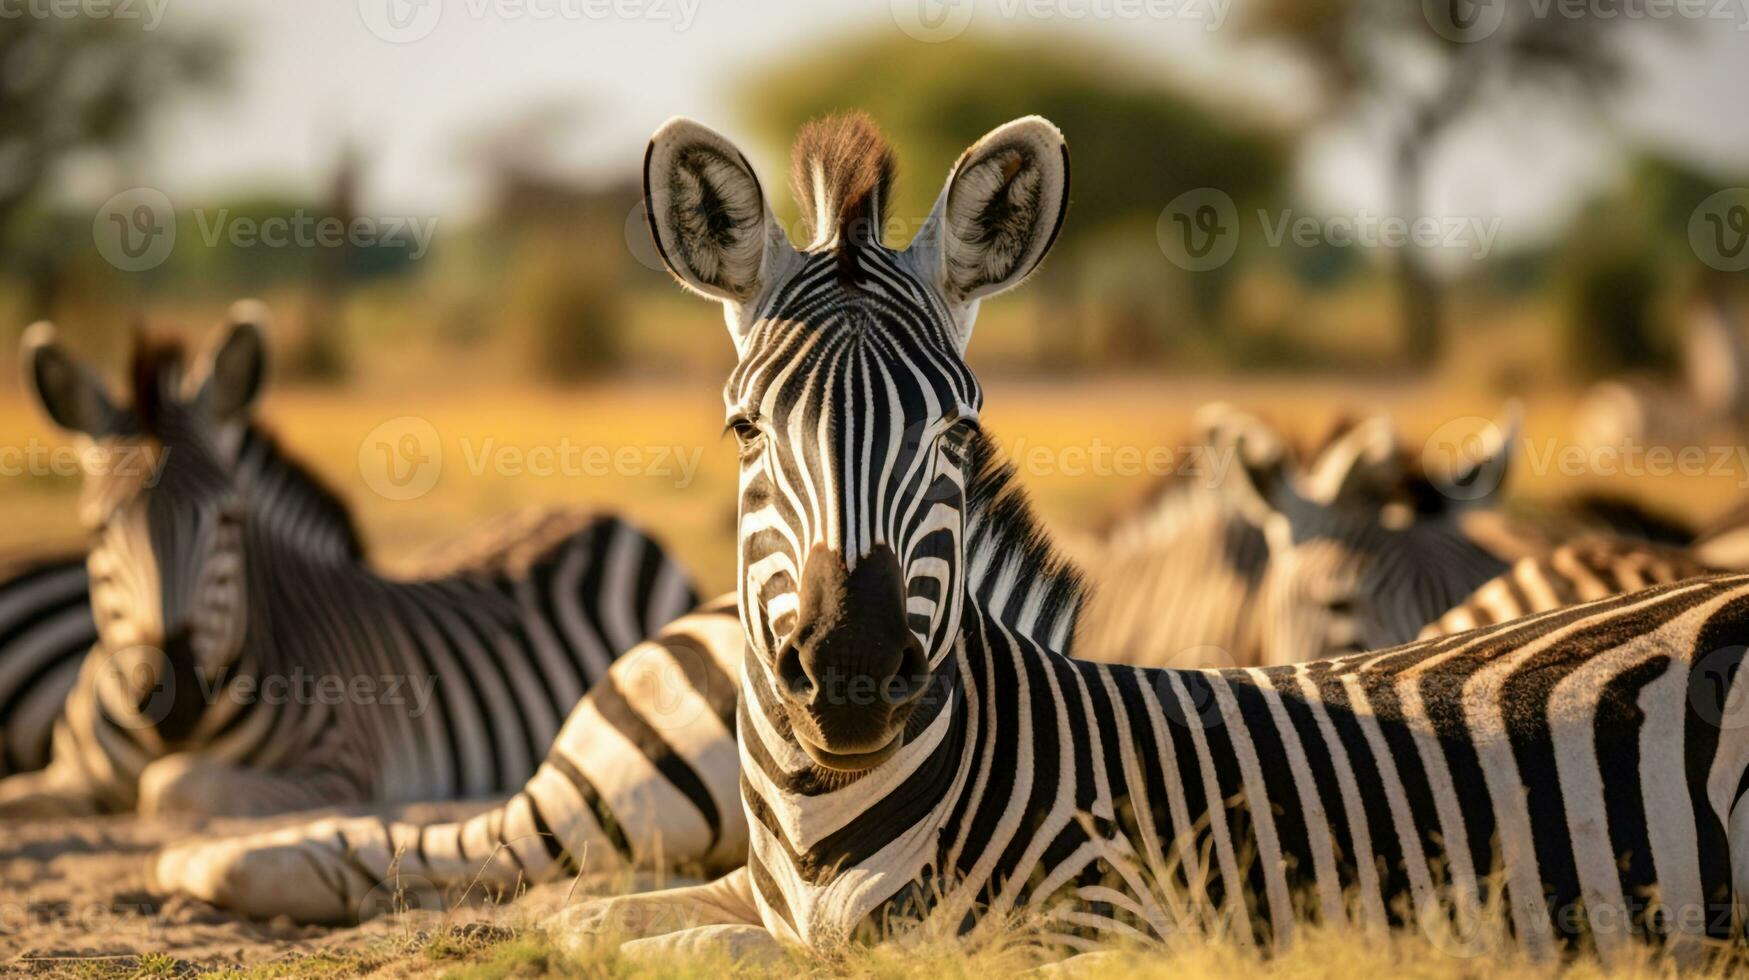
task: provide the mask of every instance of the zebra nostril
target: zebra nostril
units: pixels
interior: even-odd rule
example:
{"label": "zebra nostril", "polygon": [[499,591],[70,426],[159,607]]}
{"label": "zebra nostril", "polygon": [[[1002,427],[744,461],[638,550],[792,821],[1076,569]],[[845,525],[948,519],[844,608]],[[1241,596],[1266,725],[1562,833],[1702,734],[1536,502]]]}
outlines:
{"label": "zebra nostril", "polygon": [[910,703],[922,695],[928,685],[928,663],[921,643],[912,635],[907,638],[897,671],[883,682],[883,694],[889,704],[896,707]]}
{"label": "zebra nostril", "polygon": [[813,702],[817,687],[802,665],[799,645],[793,638],[782,645],[777,660],[780,693],[794,703],[805,705]]}

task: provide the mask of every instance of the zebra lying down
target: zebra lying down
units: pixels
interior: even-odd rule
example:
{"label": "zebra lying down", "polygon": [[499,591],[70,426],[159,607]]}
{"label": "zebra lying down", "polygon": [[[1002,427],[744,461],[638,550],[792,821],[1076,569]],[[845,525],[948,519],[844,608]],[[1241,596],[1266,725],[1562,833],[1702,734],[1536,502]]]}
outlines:
{"label": "zebra lying down", "polygon": [[51,421],[89,441],[80,515],[94,536],[87,567],[100,644],[87,656],[55,729],[48,768],[0,779],[0,815],[13,817],[137,809],[253,814],[374,800],[448,799],[512,790],[530,776],[566,713],[622,651],[696,602],[690,584],[654,541],[617,518],[580,515],[543,523],[514,548],[500,548],[490,562],[431,579],[390,580],[366,565],[347,509],[248,420],[267,373],[257,307],[243,304],[214,350],[191,370],[175,344],[141,340],[134,354],[130,405],[114,405],[96,377],[61,348],[45,325],[26,333],[26,376]]}
{"label": "zebra lying down", "polygon": [[737,358],[724,401],[741,449],[738,609],[747,640],[738,731],[751,840],[748,866],[705,886],[589,904],[555,925],[582,929],[621,909],[660,908],[656,929],[694,923],[718,936],[764,936],[817,948],[932,922],[976,938],[1024,910],[1063,948],[1173,934],[1186,894],[1229,914],[1233,935],[1281,945],[1300,919],[1460,928],[1501,895],[1516,938],[1534,955],[1583,935],[1607,956],[1635,937],[1657,937],[1687,956],[1731,935],[1749,885],[1749,727],[1726,719],[1749,631],[1749,575],[1698,578],[1456,636],[1333,661],[1254,670],[1148,670],[1072,659],[1080,581],[1057,558],[977,420],[983,398],[963,356],[979,300],[1024,280],[1047,252],[1067,209],[1067,145],[1049,122],[1027,117],[993,131],[963,154],[915,243],[902,253],[880,243],[892,158],[867,120],[847,118],[809,128],[795,150],[797,197],[814,233],[805,251],[784,240],[746,158],[720,135],[681,119],[660,128],[646,153],[647,210],[663,259],[684,286],[723,303]]}
{"label": "zebra lying down", "polygon": [[[1749,763],[1749,725],[1727,724],[1749,616],[1749,576],[1706,577],[1439,640],[1328,662],[1252,670],[1151,670],[1071,659],[1082,592],[1076,573],[1057,558],[977,419],[982,397],[962,357],[978,300],[1023,280],[1047,251],[1066,202],[1066,147],[1049,123],[1029,118],[996,130],[962,156],[918,245],[891,252],[875,237],[888,178],[872,127],[854,120],[811,132],[797,151],[799,196],[815,230],[813,246],[796,252],[776,229],[750,166],[722,136],[680,120],[658,132],[646,160],[651,225],[669,267],[688,288],[723,301],[739,361],[725,394],[741,451],[739,783],[750,839],[747,865],[706,887],[592,904],[553,923],[566,931],[649,905],[669,913],[644,920],[825,946],[930,919],[975,936],[1026,910],[1064,947],[1167,935],[1182,924],[1186,893],[1225,913],[1240,938],[1285,943],[1299,918],[1458,930],[1501,897],[1516,937],[1535,953],[1585,933],[1607,954],[1634,937],[1656,936],[1686,954],[1727,935],[1749,879],[1749,817],[1739,804]],[[638,849],[620,823],[621,845],[591,846],[588,820],[639,798],[602,792],[575,761],[568,728],[545,788],[471,823],[424,829],[348,823],[329,839],[331,864],[354,863],[358,884],[469,846],[490,854],[496,882]],[[157,863],[160,882],[244,905],[324,842],[305,832],[268,849],[224,843],[168,851]],[[650,759],[686,756],[687,724],[635,745]],[[639,732],[648,704],[611,722]],[[733,636],[712,660],[732,663]],[[726,782],[695,769],[707,788]]]}
{"label": "zebra lying down", "polygon": [[83,659],[98,640],[91,612],[85,555],[81,553],[41,555],[0,565],[0,777],[42,769],[48,762],[52,728],[73,687]]}

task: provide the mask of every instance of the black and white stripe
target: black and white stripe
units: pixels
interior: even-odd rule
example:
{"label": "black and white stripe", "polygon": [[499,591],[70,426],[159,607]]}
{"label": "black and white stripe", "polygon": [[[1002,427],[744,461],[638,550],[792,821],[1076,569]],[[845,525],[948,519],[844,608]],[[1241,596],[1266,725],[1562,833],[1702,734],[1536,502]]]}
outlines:
{"label": "black and white stripe", "polygon": [[73,687],[82,662],[98,639],[91,611],[84,553],[35,557],[8,564],[0,575],[0,776],[42,769],[48,762],[52,727]]}
{"label": "black and white stripe", "polygon": [[1423,628],[1420,638],[1431,638],[1510,621],[1536,613],[1719,572],[1685,550],[1638,540],[1596,535],[1563,544],[1546,553],[1523,558],[1503,574],[1479,587],[1469,598]]}
{"label": "black and white stripe", "polygon": [[[620,654],[696,601],[686,577],[653,540],[614,516],[571,515],[525,527],[513,547],[498,547],[472,566],[432,578],[388,579],[365,563],[342,504],[241,420],[255,394],[233,399],[231,369],[260,382],[257,328],[239,323],[221,347],[208,376],[187,383],[180,349],[147,343],[138,351],[132,406],[114,409],[98,388],[63,389],[81,375],[40,339],[34,352],[39,388],[56,421],[73,421],[81,406],[102,405],[102,424],[83,430],[97,442],[83,503],[95,535],[88,568],[101,649],[86,660],[55,734],[49,768],[0,783],[0,807],[21,814],[132,808],[261,813],[348,802],[457,798],[513,790],[532,774],[565,715]],[[145,471],[100,465],[138,450],[159,462]],[[236,343],[257,356],[227,359]]]}
{"label": "black and white stripe", "polygon": [[[1062,139],[1042,120],[1024,120],[992,133],[963,156],[917,246],[904,254],[815,234],[818,251],[789,255],[757,207],[724,208],[759,198],[750,170],[722,137],[682,120],[658,131],[646,161],[652,220],[668,264],[687,285],[725,301],[741,361],[725,393],[733,417],[756,423],[743,435],[741,617],[747,636],[738,734],[751,836],[749,867],[708,886],[644,897],[670,930],[691,906],[703,922],[736,921],[817,948],[926,920],[976,939],[1027,912],[1062,947],[1169,937],[1201,908],[1238,938],[1280,946],[1303,918],[1377,928],[1403,924],[1458,938],[1498,898],[1514,939],[1535,955],[1583,938],[1608,956],[1640,937],[1661,940],[1685,956],[1733,935],[1749,881],[1749,731],[1736,678],[1749,635],[1749,576],[1703,577],[1445,638],[1334,661],[1244,670],[1155,670],[1071,660],[1068,642],[1081,597],[1076,575],[1055,560],[999,457],[971,420],[978,407],[961,355],[980,286],[1018,282],[1055,231],[1067,175],[1048,166]],[[929,539],[939,575],[903,577],[912,634],[929,656],[922,696],[892,699],[883,715],[852,696],[815,697],[821,668],[845,670],[851,683],[889,668],[863,644],[844,657],[838,624],[878,621],[883,584],[810,573],[822,541],[873,567],[887,547],[908,571]],[[765,258],[729,269],[710,250],[745,237],[767,241]],[[782,666],[796,645],[817,655],[802,686]],[[815,582],[841,587],[851,604],[822,603]],[[937,262],[936,241],[970,252]],[[897,297],[919,291],[929,297],[902,309]]]}

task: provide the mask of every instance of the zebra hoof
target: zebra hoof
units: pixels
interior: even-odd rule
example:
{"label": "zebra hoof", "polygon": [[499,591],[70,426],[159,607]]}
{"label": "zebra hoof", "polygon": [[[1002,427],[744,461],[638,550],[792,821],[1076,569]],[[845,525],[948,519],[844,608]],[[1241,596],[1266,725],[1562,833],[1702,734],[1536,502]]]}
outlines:
{"label": "zebra hoof", "polygon": [[156,854],[149,874],[156,891],[189,896],[250,918],[266,919],[284,915],[302,923],[351,924],[372,915],[376,904],[368,901],[373,883],[326,857],[301,836],[279,840],[271,833],[233,839],[173,845]]}

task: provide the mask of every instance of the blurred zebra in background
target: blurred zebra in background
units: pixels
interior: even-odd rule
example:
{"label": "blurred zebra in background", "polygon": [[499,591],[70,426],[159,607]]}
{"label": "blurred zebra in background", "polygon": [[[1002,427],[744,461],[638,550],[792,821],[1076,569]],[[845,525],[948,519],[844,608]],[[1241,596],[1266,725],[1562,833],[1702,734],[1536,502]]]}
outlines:
{"label": "blurred zebra in background", "polygon": [[114,406],[97,378],[61,349],[45,326],[26,334],[27,378],[52,421],[90,441],[80,515],[95,537],[87,568],[100,646],[81,663],[78,681],[55,727],[48,768],[0,779],[0,813],[23,816],[125,809],[252,813],[375,800],[443,799],[513,789],[529,776],[565,714],[621,652],[696,601],[686,577],[650,538],[616,518],[581,515],[540,523],[475,565],[441,577],[402,581],[385,578],[366,566],[346,507],[247,421],[267,374],[257,308],[245,306],[210,355],[191,372],[178,346],[142,341],[136,346],[131,405]]}
{"label": "blurred zebra in background", "polygon": [[30,557],[0,567],[0,776],[39,770],[48,763],[52,727],[73,687],[83,659],[98,641],[90,606],[86,555],[77,553]]}
{"label": "blurred zebra in background", "polygon": [[1586,393],[1577,410],[1574,426],[1579,445],[1592,448],[1697,446],[1728,437],[1732,445],[1740,444],[1749,432],[1749,343],[1743,335],[1743,316],[1722,283],[1709,282],[1686,306],[1683,339],[1682,384],[1674,385],[1652,379],[1624,378],[1601,381]]}

